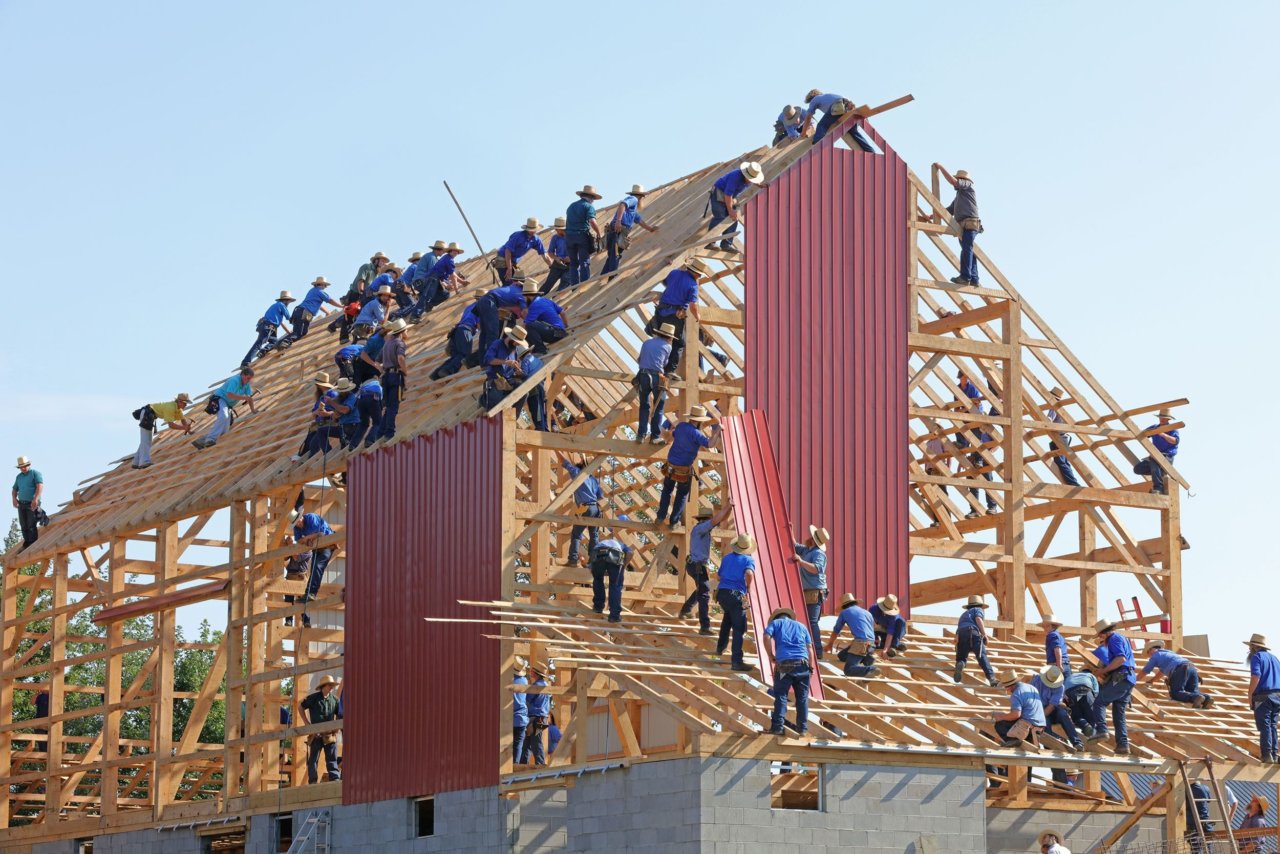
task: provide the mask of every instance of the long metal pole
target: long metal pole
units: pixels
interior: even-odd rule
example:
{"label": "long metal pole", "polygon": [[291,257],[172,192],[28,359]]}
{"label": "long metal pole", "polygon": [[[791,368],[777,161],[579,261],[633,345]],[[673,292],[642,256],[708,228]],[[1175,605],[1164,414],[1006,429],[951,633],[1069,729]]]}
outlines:
{"label": "long metal pole", "polygon": [[[487,254],[471,224],[457,198],[446,180],[442,182],[456,207],[482,255]],[[490,266],[491,275],[495,285],[500,284],[495,270]]]}

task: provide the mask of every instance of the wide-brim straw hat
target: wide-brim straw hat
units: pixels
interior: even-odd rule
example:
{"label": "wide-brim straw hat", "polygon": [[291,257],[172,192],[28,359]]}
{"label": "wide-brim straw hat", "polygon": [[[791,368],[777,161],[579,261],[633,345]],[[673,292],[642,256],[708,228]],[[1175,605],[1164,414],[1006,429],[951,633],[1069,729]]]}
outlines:
{"label": "wide-brim straw hat", "polygon": [[1265,634],[1254,633],[1250,640],[1242,642],[1247,645],[1262,649],[1269,649],[1269,648]]}
{"label": "wide-brim straw hat", "polygon": [[1064,625],[1061,621],[1057,620],[1055,616],[1051,613],[1044,615],[1040,625],[1047,625],[1053,627],[1059,627]]}
{"label": "wide-brim straw hat", "polygon": [[973,607],[987,608],[988,606],[983,596],[979,595],[972,595],[968,597],[964,606],[967,609]]}
{"label": "wide-brim straw hat", "polygon": [[335,390],[341,392],[351,391],[357,388],[356,384],[351,380],[345,377],[341,377],[334,387]]}
{"label": "wide-brim straw hat", "polygon": [[445,251],[450,253],[455,252],[460,253],[466,251],[460,245],[455,242],[450,242],[444,247]]}
{"label": "wide-brim straw hat", "polygon": [[860,604],[861,600],[852,593],[846,593],[842,595],[840,602],[840,608],[845,609],[851,605]]}
{"label": "wide-brim straw hat", "polygon": [[819,547],[825,546],[830,541],[830,535],[828,531],[825,527],[819,527],[809,524],[809,533],[811,537]]}
{"label": "wide-brim straw hat", "polygon": [[768,622],[771,622],[777,619],[781,616],[785,616],[795,620],[796,616],[795,613],[792,609],[784,607],[779,607],[773,611]]}
{"label": "wide-brim straw hat", "polygon": [[1063,839],[1062,835],[1056,831],[1052,830],[1046,830],[1041,832],[1038,838],[1038,844],[1042,845],[1046,844],[1045,841],[1046,837],[1052,836],[1055,840],[1060,841]]}
{"label": "wide-brim straw hat", "polygon": [[640,197],[647,195],[650,191],[646,190],[641,184],[633,184],[633,187],[631,188],[630,195]]}
{"label": "wide-brim straw hat", "polygon": [[447,245],[445,241],[441,240],[437,240],[431,245],[430,249],[435,250],[447,250]]}
{"label": "wide-brim straw hat", "polygon": [[385,260],[390,260],[388,256],[382,251],[378,251],[370,256],[370,261],[375,261],[380,259]]}
{"label": "wide-brim straw hat", "polygon": [[757,185],[762,183],[764,178],[763,170],[759,163],[754,161],[745,161],[740,164],[739,168],[744,177],[751,183]]}
{"label": "wide-brim straw hat", "polygon": [[535,660],[530,660],[527,665],[527,670],[536,673],[545,677],[550,672],[547,666]]}
{"label": "wide-brim straw hat", "polygon": [[690,407],[689,413],[684,418],[684,420],[699,422],[706,422],[712,420],[708,414],[705,407],[700,405],[695,405]]}
{"label": "wide-brim straw hat", "polygon": [[423,252],[415,251],[409,256],[408,261],[411,263],[415,263],[423,258]]}
{"label": "wide-brim straw hat", "polygon": [[1011,669],[1002,672],[997,678],[997,683],[1002,687],[1007,687],[1021,681],[1021,676],[1015,671]]}
{"label": "wide-brim straw hat", "polygon": [[276,301],[292,302],[296,300],[288,290],[282,290]]}
{"label": "wide-brim straw hat", "polygon": [[796,105],[788,105],[784,108],[783,115],[788,119],[792,118],[798,113],[802,111]]}
{"label": "wide-brim straw hat", "polygon": [[378,288],[376,295],[379,296],[386,295],[391,296],[393,295],[393,290],[391,286],[387,285],[383,285]]}
{"label": "wide-brim straw hat", "polygon": [[880,607],[882,613],[886,615],[897,615],[899,612],[898,600],[896,594],[888,594],[878,599],[876,604]]}
{"label": "wide-brim straw hat", "polygon": [[328,372],[320,371],[313,376],[313,383],[324,386],[331,387],[330,378]]}
{"label": "wide-brim straw hat", "polygon": [[1050,688],[1054,688],[1058,687],[1064,683],[1065,677],[1061,669],[1056,665],[1049,665],[1041,671],[1040,677],[1045,686]]}
{"label": "wide-brim straw hat", "polygon": [[16,467],[20,468],[31,465],[31,462],[29,458],[25,456],[17,456],[17,462]]}
{"label": "wide-brim straw hat", "polygon": [[384,337],[393,336],[402,333],[407,329],[408,325],[401,317],[384,325],[382,329]]}
{"label": "wide-brim straw hat", "polygon": [[670,323],[664,323],[659,325],[654,334],[670,339],[674,339],[676,336],[676,331],[674,325]]}
{"label": "wide-brim straw hat", "polygon": [[506,329],[503,334],[514,341],[524,343],[527,339],[527,331],[524,327],[516,325]]}
{"label": "wide-brim straw hat", "polygon": [[734,540],[733,547],[734,552],[741,554],[750,554],[755,552],[756,548],[756,542],[750,534],[743,534]]}
{"label": "wide-brim straw hat", "polygon": [[563,229],[567,227],[567,218],[562,216],[555,218],[553,224],[553,228],[558,229]]}
{"label": "wide-brim straw hat", "polygon": [[311,284],[314,286],[326,286],[329,284],[326,279],[322,276],[317,276]]}
{"label": "wide-brim straw hat", "polygon": [[325,675],[316,683],[315,690],[319,690],[328,685],[338,685],[340,681],[329,675]]}
{"label": "wide-brim straw hat", "polygon": [[1172,419],[1174,417],[1171,410],[1167,409],[1168,408],[1159,410],[1158,414],[1158,418],[1168,418]]}
{"label": "wide-brim straw hat", "polygon": [[522,294],[527,295],[540,295],[540,282],[533,278],[526,276],[522,281]]}
{"label": "wide-brim straw hat", "polygon": [[522,230],[535,231],[542,227],[537,217],[529,217],[524,225],[520,226]]}
{"label": "wide-brim straw hat", "polygon": [[175,400],[176,403],[189,403],[191,399],[190,395],[184,392],[176,395]]}
{"label": "wide-brim straw hat", "polygon": [[1105,619],[1099,619],[1093,628],[1095,635],[1100,635],[1114,630],[1117,624],[1113,621]]}
{"label": "wide-brim straw hat", "polygon": [[1061,387],[1055,386],[1047,393],[1055,399],[1060,400],[1065,396],[1065,391]]}
{"label": "wide-brim straw hat", "polygon": [[954,177],[958,180],[972,180],[972,179],[967,171],[963,169],[959,169],[961,170],[957,170]]}
{"label": "wide-brim straw hat", "polygon": [[582,197],[598,200],[603,196],[597,192],[593,185],[584,185],[583,189],[575,193]]}
{"label": "wide-brim straw hat", "polygon": [[1164,641],[1160,639],[1153,639],[1146,643],[1143,649],[1144,652],[1149,652],[1165,648],[1166,646]]}
{"label": "wide-brim straw hat", "polygon": [[710,266],[701,259],[695,257],[691,257],[684,262],[683,267],[689,270],[699,276],[710,276],[713,272]]}
{"label": "wide-brim straw hat", "polygon": [[524,659],[517,657],[514,663],[514,673],[518,676],[524,675],[528,670],[528,664]]}

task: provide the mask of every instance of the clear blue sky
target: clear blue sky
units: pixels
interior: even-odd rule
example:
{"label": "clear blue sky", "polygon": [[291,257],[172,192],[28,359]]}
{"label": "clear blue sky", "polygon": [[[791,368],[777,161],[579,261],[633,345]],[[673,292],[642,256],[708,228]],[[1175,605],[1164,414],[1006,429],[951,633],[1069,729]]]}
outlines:
{"label": "clear blue sky", "polygon": [[489,249],[529,215],[550,219],[589,181],[613,197],[637,181],[653,185],[769,140],[776,111],[815,86],[874,104],[911,92],[917,101],[876,124],[921,175],[933,159],[972,171],[980,182],[985,248],[1125,406],[1189,396],[1182,465],[1196,496],[1184,502],[1188,631],[1212,633],[1215,652],[1235,657],[1249,631],[1280,632],[1272,602],[1278,558],[1264,544],[1275,502],[1265,434],[1277,415],[1276,397],[1252,378],[1270,361],[1271,339],[1255,318],[1274,311],[1267,254],[1280,222],[1265,175],[1278,133],[1274,88],[1280,80],[1273,41],[1280,10],[1275,3],[873,4],[679,3],[551,5],[391,3],[0,3],[0,277],[11,322],[1,361],[0,459],[31,455],[56,501],[137,443],[130,409],[184,390],[195,394],[232,369],[252,339],[253,323],[281,287],[299,291],[318,273],[340,284],[376,249],[399,259],[441,237],[472,245],[439,182],[449,178]]}

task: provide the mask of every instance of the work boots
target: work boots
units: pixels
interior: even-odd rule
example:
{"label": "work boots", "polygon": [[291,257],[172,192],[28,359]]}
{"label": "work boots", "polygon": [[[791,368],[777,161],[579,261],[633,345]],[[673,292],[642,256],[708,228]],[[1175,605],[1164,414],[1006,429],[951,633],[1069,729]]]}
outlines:
{"label": "work boots", "polygon": [[961,683],[964,669],[964,663],[956,663],[953,674],[953,681],[958,684]]}

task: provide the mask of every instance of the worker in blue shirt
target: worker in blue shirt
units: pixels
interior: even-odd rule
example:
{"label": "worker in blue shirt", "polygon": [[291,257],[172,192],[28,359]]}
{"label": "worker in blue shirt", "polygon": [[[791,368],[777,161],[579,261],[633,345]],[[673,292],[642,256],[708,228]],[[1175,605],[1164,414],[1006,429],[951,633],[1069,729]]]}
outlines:
{"label": "worker in blue shirt", "polygon": [[725,520],[733,507],[726,501],[715,513],[707,509],[700,509],[696,516],[696,523],[690,530],[689,551],[686,557],[685,569],[695,587],[680,609],[678,619],[687,619],[697,604],[700,629],[699,634],[709,637],[712,633],[710,619],[710,588],[709,584],[710,556],[713,530]]}
{"label": "worker in blue shirt", "polygon": [[395,281],[400,277],[401,270],[396,264],[387,264],[382,270],[366,287],[359,298],[362,306],[376,298],[382,288],[385,287],[391,290]]}
{"label": "worker in blue shirt", "polygon": [[1136,680],[1136,668],[1131,645],[1127,638],[1116,632],[1116,623],[1103,619],[1094,627],[1110,657],[1109,663],[1095,671],[1101,684],[1101,688],[1094,702],[1092,723],[1095,733],[1087,738],[1090,742],[1106,739],[1108,734],[1105,717],[1106,709],[1110,705],[1115,732],[1115,753],[1127,756],[1130,752],[1127,727],[1127,708]]}
{"label": "worker in blue shirt", "polygon": [[536,280],[526,279],[522,286],[527,302],[524,325],[529,334],[529,343],[534,354],[547,354],[547,344],[558,342],[567,336],[568,330],[564,320],[564,309],[549,297],[539,295],[540,291]]}
{"label": "worker in blue shirt", "polygon": [[563,281],[569,268],[569,257],[566,231],[567,217],[557,217],[554,221],[554,231],[547,244],[548,270],[546,277],[542,284],[541,292],[545,294],[554,291],[557,286],[564,287],[567,283]]}
{"label": "worker in blue shirt", "polygon": [[639,420],[636,437],[637,443],[643,443],[651,435],[655,444],[660,443],[661,431],[667,394],[664,374],[670,357],[675,336],[675,326],[667,321],[658,325],[651,333],[651,337],[642,344],[638,356],[638,371],[634,379],[639,401]]}
{"label": "worker in blue shirt", "polygon": [[288,313],[288,304],[295,301],[288,290],[283,290],[277,299],[266,311],[256,326],[256,338],[241,364],[248,365],[256,358],[260,351],[268,350],[275,345],[277,328],[283,327],[288,335],[291,331],[286,321]]}
{"label": "worker in blue shirt", "polygon": [[664,324],[670,324],[674,329],[672,347],[663,372],[672,376],[677,372],[685,346],[685,319],[689,313],[700,320],[698,308],[699,284],[712,274],[711,268],[701,259],[690,257],[681,266],[670,271],[664,279],[662,293],[658,298],[655,310],[645,328],[647,334],[652,335]]}
{"label": "worker in blue shirt", "polygon": [[828,652],[834,652],[840,632],[847,627],[852,637],[850,645],[840,651],[837,656],[844,664],[844,675],[856,677],[875,677],[879,670],[874,666],[875,632],[875,623],[870,611],[860,606],[862,601],[851,593],[846,593],[841,597],[840,612],[833,627],[827,647]]}
{"label": "worker in blue shirt", "polygon": [[[1066,425],[1066,421],[1059,410],[1061,406],[1061,402],[1066,396],[1064,391],[1061,387],[1055,386],[1047,393],[1054,403],[1046,409],[1046,419],[1051,422]],[[1053,456],[1054,465],[1058,470],[1064,484],[1071,486],[1081,486],[1070,461],[1064,453]],[[1050,450],[1066,450],[1072,445],[1072,434],[1064,431],[1051,434],[1049,445]]]}
{"label": "worker in blue shirt", "polygon": [[[522,691],[515,691],[513,695],[512,750],[513,762],[520,764],[523,760],[523,750],[529,719],[527,703],[529,696]],[[513,680],[513,684],[519,686],[525,686],[529,684],[527,676],[527,669],[523,664],[517,663]]]}
{"label": "worker in blue shirt", "polygon": [[569,267],[565,275],[565,286],[571,287],[586,281],[590,276],[590,261],[601,235],[600,227],[596,221],[596,212],[593,203],[602,197],[592,185],[586,185],[583,189],[577,192],[578,200],[569,205],[566,211],[566,246],[569,256]]}
{"label": "worker in blue shirt", "polygon": [[348,448],[355,450],[363,440],[366,448],[372,445],[378,426],[381,422],[382,414],[383,389],[379,377],[373,376],[359,385],[356,395],[356,410],[358,422],[348,441]]}
{"label": "worker in blue shirt", "polygon": [[705,248],[714,250],[718,248],[725,251],[737,251],[733,241],[733,235],[738,230],[741,214],[738,198],[750,186],[763,184],[763,171],[759,163],[752,161],[744,161],[734,170],[722,176],[716,180],[709,194],[709,205],[711,217],[706,227],[707,233],[712,233],[719,224],[727,219],[731,220],[730,225],[722,232],[718,247],[716,243],[708,243]]}
{"label": "worker in blue shirt", "polygon": [[[975,414],[984,415],[983,394],[974,383],[962,368],[957,374],[957,382],[962,392],[969,399],[969,410]],[[992,436],[980,426],[970,432],[960,431],[955,436],[955,443],[958,448],[971,448],[974,442],[980,445],[992,441]],[[980,450],[975,450],[966,457],[975,472],[984,469],[980,476],[989,481],[995,481],[990,466]],[[991,491],[986,492],[986,506],[988,514],[998,512],[998,505]],[[974,486],[969,491],[976,503],[982,499],[982,491]],[[964,518],[973,519],[981,515],[980,511],[975,505]]]}
{"label": "worker in blue shirt", "polygon": [[[528,406],[530,419],[534,430],[548,432],[546,392],[545,381],[539,381],[515,404],[516,417],[519,417],[524,407]],[[526,351],[520,356],[517,374],[521,383],[536,374],[544,366],[542,360],[531,351]]]}
{"label": "worker in blue shirt", "polygon": [[887,658],[893,658],[909,649],[904,640],[907,627],[906,621],[901,615],[898,598],[895,594],[887,594],[877,599],[870,609],[876,625],[876,639],[877,647]]}
{"label": "worker in blue shirt", "polygon": [[414,279],[414,287],[419,297],[414,306],[408,313],[410,320],[415,323],[420,322],[422,317],[447,299],[453,292],[469,283],[467,277],[457,270],[456,258],[465,250],[455,242],[451,242],[444,247],[445,250],[430,268],[420,265]]}
{"label": "worker in blue shirt", "polygon": [[[713,425],[710,437],[704,431],[704,425],[713,420],[704,406],[691,406],[689,413],[669,431],[671,445],[664,470],[664,479],[655,523],[661,525],[668,521],[667,512],[670,506],[669,524],[673,528],[683,524],[683,513],[691,486],[697,456],[701,448],[710,447],[714,441],[718,441],[720,427],[718,423]],[[674,503],[670,502],[674,492]]]}
{"label": "worker in blue shirt", "polygon": [[516,326],[505,329],[500,338],[491,344],[485,353],[482,360],[485,367],[486,381],[479,403],[486,409],[490,409],[506,398],[521,383],[518,375],[520,367],[520,359],[527,350],[526,333],[523,327]]}
{"label": "worker in blue shirt", "polygon": [[500,311],[522,319],[527,305],[521,284],[508,284],[489,290],[476,301],[473,311],[479,323],[480,335],[476,351],[483,355],[500,336],[502,325]]}
{"label": "worker in blue shirt", "polygon": [[1041,623],[1045,630],[1045,664],[1056,665],[1066,677],[1071,674],[1070,661],[1066,642],[1059,630],[1063,624],[1050,613],[1045,615]]}
{"label": "worker in blue shirt", "polygon": [[390,305],[394,298],[394,293],[391,285],[383,284],[376,291],[373,299],[365,304],[355,319],[351,332],[353,340],[361,340],[366,339],[386,321]]}
{"label": "worker in blue shirt", "polygon": [[1092,707],[1100,688],[1098,681],[1088,669],[1083,669],[1066,676],[1064,683],[1064,700],[1068,707],[1074,726],[1086,735],[1093,734],[1092,717]]}
{"label": "worker in blue shirt", "polygon": [[[817,89],[813,89],[804,98],[807,108],[801,116],[801,122],[806,133],[816,112],[822,112],[823,116],[817,123],[812,142],[816,144],[823,139],[831,127],[852,112],[853,106],[852,102],[836,94],[824,93]],[[857,139],[864,151],[869,149],[864,140]]]}
{"label": "worker in blue shirt", "polygon": [[955,664],[953,679],[957,684],[962,681],[964,668],[971,654],[975,657],[990,685],[996,686],[996,678],[986,653],[987,636],[985,630],[985,610],[987,606],[982,595],[973,595],[968,598],[956,629]]}
{"label": "worker in blue shirt", "polygon": [[1166,681],[1170,698],[1176,702],[1191,704],[1195,708],[1207,708],[1213,705],[1213,698],[1200,691],[1200,676],[1196,667],[1187,659],[1168,650],[1162,640],[1157,639],[1148,642],[1143,649],[1148,656],[1148,661],[1142,670],[1142,677],[1138,680],[1137,685],[1144,685],[1162,675]]}
{"label": "worker in blue shirt", "polygon": [[520,272],[519,263],[523,256],[533,250],[547,262],[546,247],[536,233],[542,226],[536,217],[529,217],[524,225],[518,230],[511,234],[507,241],[497,249],[493,263],[494,267],[498,272],[503,283],[508,283],[514,280],[514,276]]}
{"label": "worker in blue shirt", "polygon": [[345,345],[336,352],[334,359],[339,376],[354,380],[354,363],[364,351],[366,345],[362,342],[358,343]]}
{"label": "worker in blue shirt", "polygon": [[413,304],[413,300],[410,294],[413,278],[423,257],[421,252],[415,251],[410,256],[405,266],[392,285],[395,300],[397,308],[391,316],[393,320],[399,313]]}
{"label": "worker in blue shirt", "polygon": [[359,385],[371,378],[380,376],[382,369],[382,353],[386,343],[387,330],[394,325],[394,321],[387,321],[372,335],[362,343],[362,348],[352,361],[352,379]]}
{"label": "worker in blue shirt", "polygon": [[1046,732],[1053,735],[1053,728],[1056,724],[1062,731],[1075,752],[1082,752],[1085,746],[1074,724],[1064,699],[1064,691],[1065,677],[1061,669],[1054,665],[1049,665],[1033,678],[1031,684],[1039,693],[1046,721]]}
{"label": "worker in blue shirt", "polygon": [[796,708],[795,729],[800,736],[807,734],[808,700],[811,674],[810,647],[812,640],[810,633],[796,618],[794,611],[788,608],[778,608],[773,611],[764,633],[763,644],[773,671],[773,687],[774,703],[769,734],[784,735],[789,692],[794,692]]}
{"label": "worker in blue shirt", "polygon": [[448,335],[447,358],[430,376],[435,381],[454,374],[460,371],[464,363],[474,366],[475,362],[473,351],[479,323],[476,313],[477,302],[472,301],[463,311],[458,321]]}
{"label": "worker in blue shirt", "polygon": [[253,396],[255,392],[252,383],[255,371],[250,366],[242,366],[237,374],[228,379],[212,393],[212,401],[217,407],[214,425],[205,436],[192,442],[196,448],[203,449],[216,444],[217,440],[231,428],[234,408],[242,401],[247,401],[251,412],[256,412]]}
{"label": "worker in blue shirt", "polygon": [[336,549],[332,545],[317,547],[318,540],[323,537],[331,536],[334,532],[323,517],[316,513],[306,513],[298,519],[293,530],[293,543],[311,550],[310,574],[304,597],[303,626],[310,627],[310,618],[305,609],[305,604],[316,597],[320,589],[322,579]]}
{"label": "worker in blue shirt", "polygon": [[323,420],[317,423],[309,454],[328,454],[331,450],[331,440],[337,438],[339,450],[346,447],[359,423],[359,416],[357,405],[356,385],[347,377],[342,377],[335,386],[333,396],[325,398],[323,405]]}
{"label": "worker in blue shirt", "polygon": [[1016,672],[1010,670],[1004,672],[997,682],[1010,695],[1010,711],[996,718],[995,729],[999,737],[1003,739],[1002,747],[1020,747],[1027,738],[1047,725],[1039,691],[1031,685],[1023,682]]}
{"label": "worker in blue shirt", "polygon": [[601,274],[608,274],[616,271],[619,267],[621,255],[629,248],[631,241],[631,229],[638,225],[650,233],[656,232],[658,228],[647,223],[640,211],[643,199],[648,193],[641,184],[634,184],[630,193],[617,205],[606,231],[606,244],[607,258]]}
{"label": "worker in blue shirt", "polygon": [[[529,720],[523,747],[521,762],[527,764],[531,754],[536,765],[545,765],[546,761],[544,752],[542,734],[549,724],[551,711],[551,697],[549,693],[538,692],[526,694]],[[547,668],[536,662],[530,662],[529,669],[533,676],[534,680],[529,687],[538,688],[547,688]]]}
{"label": "worker in blue shirt", "polygon": [[722,610],[722,621],[720,626],[716,654],[721,656],[732,643],[731,662],[733,671],[752,672],[756,669],[746,665],[743,656],[743,643],[747,622],[746,612],[749,607],[749,593],[753,582],[756,565],[751,555],[757,550],[754,538],[748,534],[742,534],[735,541],[729,554],[723,556],[718,573],[719,581],[715,598]]}
{"label": "worker in blue shirt", "polygon": [[340,310],[344,308],[343,304],[329,297],[326,290],[329,284],[323,276],[318,276],[312,283],[310,288],[302,301],[294,308],[290,319],[293,327],[292,332],[280,341],[279,347],[285,347],[305,336],[309,330],[312,321],[316,315],[323,312],[327,304]]}
{"label": "worker in blue shirt", "polygon": [[[1161,409],[1158,414],[1158,423],[1146,429],[1143,434],[1148,435],[1152,443],[1165,460],[1171,465],[1178,451],[1180,442],[1180,434],[1178,430],[1168,428],[1173,419],[1170,409]],[[1146,457],[1133,467],[1134,474],[1152,477],[1152,493],[1167,494],[1166,473],[1153,457]]]}
{"label": "worker in blue shirt", "polygon": [[775,147],[785,140],[788,141],[800,139],[804,125],[804,110],[798,106],[788,105],[779,114],[774,125],[775,135],[771,144]]}
{"label": "worker in blue shirt", "polygon": [[[608,623],[621,623],[622,595],[624,586],[625,570],[633,555],[633,549],[619,540],[615,532],[593,544],[589,551],[593,590],[593,611],[598,614],[604,614],[606,602],[606,579],[607,585]],[[627,516],[620,516],[623,521],[627,520]]]}
{"label": "worker in blue shirt", "polygon": [[[595,519],[601,518],[602,514],[601,508],[604,501],[604,493],[599,479],[593,475],[589,475],[574,491],[575,515]],[[596,526],[575,525],[572,530],[567,561],[570,565],[577,564],[579,560],[579,546],[584,530],[588,530],[588,554],[594,552],[598,540],[599,530]],[[563,468],[571,479],[577,478],[584,464],[583,460],[574,461],[557,449],[556,454]]]}
{"label": "worker in blue shirt", "polygon": [[810,524],[809,536],[804,543],[793,543],[794,553],[793,560],[799,572],[800,584],[804,598],[808,623],[817,659],[823,658],[819,622],[823,604],[828,594],[826,579],[827,556],[826,549],[830,536],[827,529]]}
{"label": "worker in blue shirt", "polygon": [[18,521],[23,540],[23,549],[27,548],[38,540],[38,526],[40,515],[44,483],[42,473],[32,468],[30,460],[25,456],[18,456],[16,463],[19,472],[15,479],[11,491],[12,506],[18,511]]}
{"label": "worker in blue shirt", "polygon": [[1263,764],[1280,764],[1277,752],[1277,722],[1280,718],[1280,659],[1271,653],[1265,635],[1255,633],[1245,643],[1249,650],[1247,661],[1250,669],[1249,698],[1260,740],[1260,759]]}

